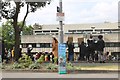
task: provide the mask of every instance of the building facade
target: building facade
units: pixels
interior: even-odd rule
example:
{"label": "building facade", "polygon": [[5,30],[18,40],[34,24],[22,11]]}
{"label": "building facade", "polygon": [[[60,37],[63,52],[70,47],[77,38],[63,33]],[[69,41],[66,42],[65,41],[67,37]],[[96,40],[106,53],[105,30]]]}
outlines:
{"label": "building facade", "polygon": [[[85,42],[89,38],[90,34],[92,34],[95,40],[96,39],[97,41],[97,36],[99,35],[103,35],[105,42],[105,50],[103,51],[107,52],[111,52],[113,54],[120,53],[120,37],[119,39],[120,33],[120,27],[119,29],[118,24],[117,22],[115,23],[102,23],[86,24],[67,24],[63,25],[64,35],[64,43],[66,43],[68,39],[68,37],[73,37],[73,41],[75,48],[75,50],[74,50],[76,53],[79,52],[78,43],[78,38],[83,38]],[[27,47],[29,44],[32,45],[33,49],[32,52],[43,52],[43,51],[47,52],[51,52],[52,48],[52,37],[54,34],[59,41],[59,25],[40,25],[36,24],[34,25],[33,26],[34,30],[33,31],[33,35],[22,35],[21,37],[21,41],[23,49],[23,52],[26,52]]]}

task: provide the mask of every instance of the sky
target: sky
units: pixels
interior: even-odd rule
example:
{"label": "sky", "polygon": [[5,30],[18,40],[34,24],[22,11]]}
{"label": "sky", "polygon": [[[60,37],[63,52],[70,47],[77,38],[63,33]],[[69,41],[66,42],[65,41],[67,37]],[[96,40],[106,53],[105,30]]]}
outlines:
{"label": "sky", "polygon": [[[64,24],[74,24],[91,23],[104,23],[105,21],[110,22],[117,22],[118,20],[118,0],[62,0],[63,2],[63,11],[65,14],[65,19]],[[51,4],[46,6],[46,7],[39,9],[34,13],[29,13],[26,20],[26,24],[28,25],[32,25],[36,23],[43,25],[46,24],[57,24],[60,22],[56,21],[56,18],[57,8],[55,7],[59,6],[59,0],[52,0]],[[22,21],[26,11],[26,7],[25,7],[21,9],[21,12],[18,18],[19,21]],[[1,21],[3,22],[6,20]]]}

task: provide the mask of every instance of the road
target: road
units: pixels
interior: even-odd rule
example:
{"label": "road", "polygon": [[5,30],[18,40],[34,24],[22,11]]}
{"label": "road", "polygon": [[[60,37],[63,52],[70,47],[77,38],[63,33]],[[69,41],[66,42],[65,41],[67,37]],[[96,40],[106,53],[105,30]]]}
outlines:
{"label": "road", "polygon": [[67,74],[61,75],[57,73],[32,73],[28,72],[24,73],[20,72],[11,72],[13,73],[9,72],[3,72],[2,74],[2,78],[118,78],[118,73],[92,73],[86,74],[88,73],[74,74]]}

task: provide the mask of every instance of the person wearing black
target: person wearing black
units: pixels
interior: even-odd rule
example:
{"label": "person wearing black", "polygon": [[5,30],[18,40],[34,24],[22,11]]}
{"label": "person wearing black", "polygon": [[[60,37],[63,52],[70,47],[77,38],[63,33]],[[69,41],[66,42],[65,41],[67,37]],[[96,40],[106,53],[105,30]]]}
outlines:
{"label": "person wearing black", "polygon": [[29,45],[27,49],[27,55],[30,56],[32,60],[34,60],[31,54],[32,48],[33,50],[32,46]]}
{"label": "person wearing black", "polygon": [[68,61],[74,61],[74,48],[75,48],[73,43],[71,42],[67,42],[68,48]]}
{"label": "person wearing black", "polygon": [[85,58],[86,51],[86,47],[84,41],[82,41],[80,45],[79,43],[78,46],[80,50],[79,53],[80,51],[79,56],[79,60],[85,61],[83,60],[85,60],[84,56]]}
{"label": "person wearing black", "polygon": [[[88,48],[89,60],[95,61],[94,60],[94,52],[95,54],[94,46],[94,42],[93,37],[94,36],[90,35],[90,39],[87,40]],[[91,58],[91,59],[90,60],[90,58]]]}
{"label": "person wearing black", "polygon": [[98,37],[99,40],[97,42],[97,52],[99,56],[99,61],[102,62],[103,62],[103,53],[105,45],[105,43],[103,39],[103,37],[104,36],[100,35]]}
{"label": "person wearing black", "polygon": [[2,63],[4,61],[5,57],[5,51],[4,40],[2,40]]}

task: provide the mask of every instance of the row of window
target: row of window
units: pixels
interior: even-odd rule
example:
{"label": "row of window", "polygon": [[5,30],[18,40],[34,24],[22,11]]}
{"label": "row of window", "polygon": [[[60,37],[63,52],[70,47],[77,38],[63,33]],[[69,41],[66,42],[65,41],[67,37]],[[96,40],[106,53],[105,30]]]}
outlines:
{"label": "row of window", "polygon": [[[96,29],[95,32],[96,32],[99,33],[97,32],[102,33],[116,33],[120,32],[120,29]],[[92,30],[68,30],[68,33],[82,33],[80,34],[86,33],[90,33],[94,31]]]}
{"label": "row of window", "polygon": [[[52,44],[50,43],[23,43],[22,46],[23,48],[27,48],[29,46],[27,45],[32,45],[33,48],[51,48],[52,46]],[[107,47],[120,47],[120,42],[106,42],[105,45]],[[78,46],[78,43],[74,43],[74,45],[77,49]]]}

